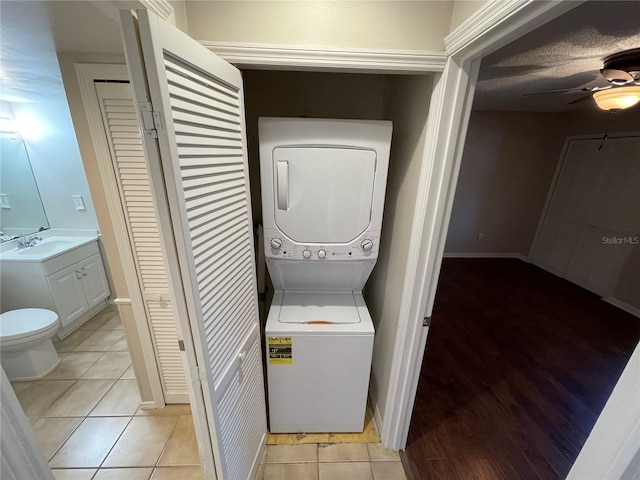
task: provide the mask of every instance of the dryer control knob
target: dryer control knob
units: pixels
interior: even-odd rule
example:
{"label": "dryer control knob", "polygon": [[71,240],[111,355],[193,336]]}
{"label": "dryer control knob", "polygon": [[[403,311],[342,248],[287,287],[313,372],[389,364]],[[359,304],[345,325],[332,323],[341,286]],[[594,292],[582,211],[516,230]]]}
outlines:
{"label": "dryer control knob", "polygon": [[373,247],[373,241],[369,239],[366,239],[361,242],[361,247],[364,251],[368,251],[372,249]]}
{"label": "dryer control knob", "polygon": [[311,252],[309,250],[305,249],[306,250],[303,250],[302,254],[305,259],[309,259],[311,256]]}
{"label": "dryer control knob", "polygon": [[322,250],[319,250],[317,254],[320,259],[324,259],[326,256],[326,251],[321,249]]}
{"label": "dryer control knob", "polygon": [[277,250],[281,248],[282,246],[282,240],[278,238],[273,238],[272,240],[271,238],[270,244],[272,249]]}

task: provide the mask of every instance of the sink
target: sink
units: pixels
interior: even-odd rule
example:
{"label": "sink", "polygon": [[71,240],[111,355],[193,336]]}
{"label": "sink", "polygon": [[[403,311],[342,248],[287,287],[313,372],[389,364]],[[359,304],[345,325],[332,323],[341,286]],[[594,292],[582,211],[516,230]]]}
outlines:
{"label": "sink", "polygon": [[56,256],[91,242],[97,240],[97,236],[51,236],[44,239],[32,247],[28,247],[23,249],[14,248],[10,250],[5,250],[0,253],[0,260],[5,261],[42,262]]}
{"label": "sink", "polygon": [[46,241],[46,240],[34,246],[25,248],[18,251],[18,255],[40,255],[40,254],[53,252],[57,250],[64,251],[71,247],[75,245],[75,243],[71,241],[67,240],[56,240]]}

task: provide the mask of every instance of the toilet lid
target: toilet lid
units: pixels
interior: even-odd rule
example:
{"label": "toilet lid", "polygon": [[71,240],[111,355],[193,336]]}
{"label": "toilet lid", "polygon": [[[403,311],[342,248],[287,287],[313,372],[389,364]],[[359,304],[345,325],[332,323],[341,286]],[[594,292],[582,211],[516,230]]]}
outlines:
{"label": "toilet lid", "polygon": [[32,308],[22,309],[9,311],[0,315],[0,338],[4,341],[17,339],[23,337],[37,334],[46,330],[56,325],[58,321],[58,316],[55,312],[44,309]]}

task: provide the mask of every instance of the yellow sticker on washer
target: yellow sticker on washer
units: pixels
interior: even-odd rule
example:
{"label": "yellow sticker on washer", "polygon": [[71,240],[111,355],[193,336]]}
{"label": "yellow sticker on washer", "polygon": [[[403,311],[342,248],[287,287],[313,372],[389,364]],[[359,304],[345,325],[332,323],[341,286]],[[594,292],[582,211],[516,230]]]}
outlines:
{"label": "yellow sticker on washer", "polygon": [[288,336],[276,336],[274,337],[268,336],[269,362],[271,364],[292,364],[292,337]]}

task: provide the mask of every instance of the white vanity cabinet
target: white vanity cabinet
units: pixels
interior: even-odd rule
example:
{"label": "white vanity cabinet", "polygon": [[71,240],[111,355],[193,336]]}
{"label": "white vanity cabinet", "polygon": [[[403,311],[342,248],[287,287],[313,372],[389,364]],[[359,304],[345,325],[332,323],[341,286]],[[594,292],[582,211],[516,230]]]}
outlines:
{"label": "white vanity cabinet", "polygon": [[88,258],[46,277],[52,295],[57,307],[57,312],[63,326],[67,326],[88,310],[100,304],[110,294],[101,258],[99,254]]}
{"label": "white vanity cabinet", "polygon": [[110,293],[102,259],[96,239],[46,258],[31,258],[9,259],[3,258],[1,268],[1,294],[0,301],[2,312],[19,308],[44,308],[56,311],[60,319],[61,325],[58,331],[58,337],[63,338],[80,326],[106,305],[106,300]]}

